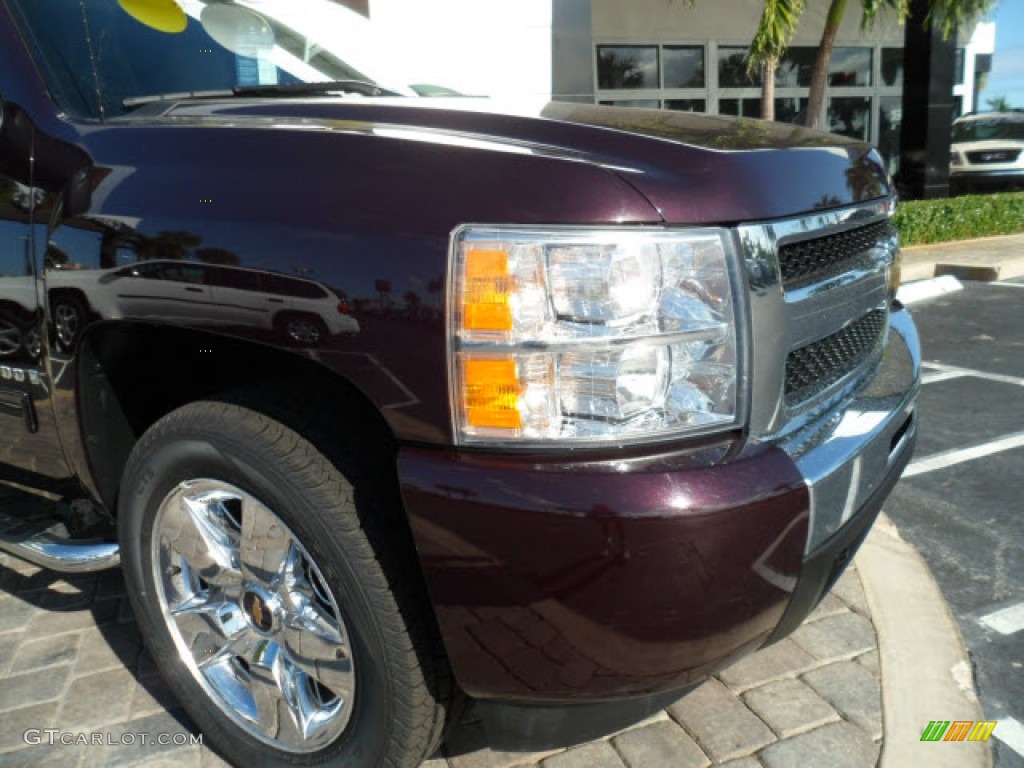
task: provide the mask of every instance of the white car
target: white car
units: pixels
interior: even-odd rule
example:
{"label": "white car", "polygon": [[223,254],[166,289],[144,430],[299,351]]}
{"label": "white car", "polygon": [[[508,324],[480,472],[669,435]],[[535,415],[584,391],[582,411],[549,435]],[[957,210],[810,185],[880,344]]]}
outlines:
{"label": "white car", "polygon": [[348,305],[326,286],[314,281],[273,272],[176,260],[152,260],[105,270],[50,270],[47,275],[47,289],[58,342],[65,350],[73,347],[91,312],[103,318],[144,317],[179,323],[196,322],[204,325],[257,327],[277,333],[286,343],[313,346],[333,335],[359,333],[359,323],[348,313]]}
{"label": "white car", "polygon": [[978,189],[1003,189],[1024,188],[1024,109],[1005,112],[974,113],[959,118],[953,123],[950,165],[950,185],[953,192],[968,192]]}

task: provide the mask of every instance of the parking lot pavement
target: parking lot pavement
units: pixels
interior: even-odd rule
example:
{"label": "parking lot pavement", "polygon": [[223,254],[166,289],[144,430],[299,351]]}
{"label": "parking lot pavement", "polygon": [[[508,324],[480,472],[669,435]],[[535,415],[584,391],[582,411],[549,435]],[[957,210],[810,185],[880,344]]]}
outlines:
{"label": "parking lot pavement", "polygon": [[964,290],[911,307],[922,337],[925,368],[919,406],[919,439],[915,458],[885,508],[903,536],[925,557],[958,623],[972,663],[977,687],[986,718],[999,721],[992,736],[996,768],[1024,768],[1024,518],[1021,514],[1024,474],[1024,281],[1002,283],[964,283]]}
{"label": "parking lot pavement", "polygon": [[[867,768],[876,764],[882,737],[879,665],[875,632],[856,568],[851,569],[803,626],[789,638],[736,664],[653,718],[616,735],[571,749],[540,754],[504,753],[489,749],[480,724],[470,715],[439,755],[426,763],[427,768],[507,768],[536,764],[548,768],[683,768],[716,765],[744,768],[830,765],[839,768]],[[155,766],[189,768],[226,765],[210,749],[187,742],[197,732],[168,692],[141,643],[127,601],[120,572],[64,577],[0,554],[0,768],[19,766]],[[58,729],[69,740],[90,742],[96,733],[101,744],[79,743],[49,746],[45,729]]]}

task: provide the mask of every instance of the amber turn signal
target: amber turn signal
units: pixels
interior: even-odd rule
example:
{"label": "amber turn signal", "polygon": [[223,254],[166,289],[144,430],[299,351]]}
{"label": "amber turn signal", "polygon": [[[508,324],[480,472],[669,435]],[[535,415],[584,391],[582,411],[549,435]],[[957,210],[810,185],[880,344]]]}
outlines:
{"label": "amber turn signal", "polygon": [[511,285],[507,252],[503,250],[479,249],[470,249],[466,252],[464,265],[463,326],[465,330],[505,332],[513,329],[513,319],[510,301]]}
{"label": "amber turn signal", "polygon": [[477,357],[463,356],[460,360],[463,384],[462,391],[464,399],[463,408],[469,426],[474,428],[493,429],[519,429],[521,425],[521,415],[519,410],[520,382],[518,377],[516,361],[511,357]]}

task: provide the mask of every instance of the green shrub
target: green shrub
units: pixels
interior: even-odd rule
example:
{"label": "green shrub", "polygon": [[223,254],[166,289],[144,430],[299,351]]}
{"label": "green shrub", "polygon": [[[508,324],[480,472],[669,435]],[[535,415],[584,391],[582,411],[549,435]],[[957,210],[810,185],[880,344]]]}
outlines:
{"label": "green shrub", "polygon": [[901,202],[898,206],[893,220],[904,246],[966,239],[1024,232],[1024,192],[986,195],[971,195],[945,199],[925,200]]}

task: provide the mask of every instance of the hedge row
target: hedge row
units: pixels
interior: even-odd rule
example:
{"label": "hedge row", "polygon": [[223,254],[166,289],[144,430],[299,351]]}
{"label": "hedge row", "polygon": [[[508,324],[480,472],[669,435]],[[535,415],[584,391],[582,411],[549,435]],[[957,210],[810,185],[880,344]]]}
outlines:
{"label": "hedge row", "polygon": [[901,202],[898,206],[893,220],[904,246],[941,242],[1024,232],[1024,192],[983,195],[970,195],[952,198]]}

